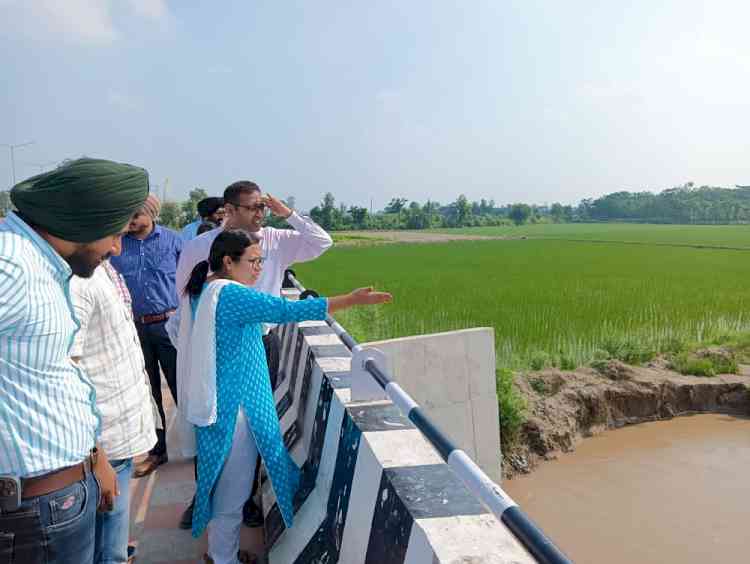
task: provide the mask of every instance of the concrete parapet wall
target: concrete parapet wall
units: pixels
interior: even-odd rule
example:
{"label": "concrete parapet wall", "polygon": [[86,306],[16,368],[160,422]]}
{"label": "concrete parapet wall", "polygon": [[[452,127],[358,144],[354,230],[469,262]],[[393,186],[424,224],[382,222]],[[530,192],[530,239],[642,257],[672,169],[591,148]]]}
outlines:
{"label": "concrete parapet wall", "polygon": [[498,404],[496,389],[494,331],[490,328],[477,328],[437,334],[423,335],[362,344],[365,349],[374,347],[385,354],[386,367],[392,377],[423,409],[428,416],[498,484],[501,480],[501,455]]}
{"label": "concrete parapet wall", "polygon": [[385,564],[455,562],[492,563],[529,563],[534,561],[512,534],[468,492],[464,485],[405,416],[388,400],[351,402],[351,354],[326,323],[308,322],[277,327],[282,343],[282,373],[275,395],[286,443],[303,472],[302,486],[295,502],[295,526],[286,531],[268,481],[263,484],[266,535],[272,564],[327,562]]}

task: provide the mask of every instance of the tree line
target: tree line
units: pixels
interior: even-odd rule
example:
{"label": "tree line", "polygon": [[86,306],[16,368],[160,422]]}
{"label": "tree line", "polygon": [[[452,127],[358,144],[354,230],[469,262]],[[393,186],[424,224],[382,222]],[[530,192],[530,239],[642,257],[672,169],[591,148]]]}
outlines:
{"label": "tree line", "polygon": [[[360,206],[348,206],[337,202],[332,192],[326,193],[319,204],[309,210],[309,216],[327,230],[381,230],[455,228],[535,223],[602,222],[606,221],[687,224],[726,224],[750,222],[750,186],[739,186],[732,188],[699,186],[688,183],[656,193],[620,191],[597,198],[584,199],[577,205],[552,204],[548,205],[531,205],[523,203],[497,205],[493,199],[470,200],[464,195],[459,195],[455,201],[445,204],[430,199],[422,203],[404,198],[394,198],[381,210],[374,211]],[[197,218],[196,203],[209,195],[203,188],[195,188],[189,192],[188,200],[182,202],[168,201],[162,204],[161,223],[178,230]],[[0,215],[5,215],[11,207],[9,192],[0,192]],[[269,224],[284,226],[283,220],[270,217]],[[290,207],[295,208],[294,197],[284,199]]]}

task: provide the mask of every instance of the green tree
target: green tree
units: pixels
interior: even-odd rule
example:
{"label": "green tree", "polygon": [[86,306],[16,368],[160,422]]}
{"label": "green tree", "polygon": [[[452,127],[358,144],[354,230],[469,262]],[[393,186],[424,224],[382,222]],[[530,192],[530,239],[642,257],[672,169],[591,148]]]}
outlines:
{"label": "green tree", "polygon": [[465,195],[461,194],[454,203],[453,205],[455,209],[455,223],[457,227],[462,227],[467,224],[472,212],[471,205]]}
{"label": "green tree", "polygon": [[388,205],[384,209],[384,213],[392,213],[399,214],[403,210],[405,206],[409,199],[403,198],[392,198]]}
{"label": "green tree", "polygon": [[181,206],[177,203],[169,201],[162,203],[160,215],[160,223],[173,229],[179,229],[182,215]]}
{"label": "green tree", "polygon": [[530,206],[526,204],[516,203],[511,206],[509,213],[509,217],[516,225],[520,225],[525,223],[530,217],[532,213],[532,210]]}
{"label": "green tree", "polygon": [[201,200],[208,197],[207,192],[201,188],[195,188],[189,192],[189,199],[182,203],[181,210],[182,212],[182,216],[179,220],[179,228],[197,219],[198,218],[197,205]]}
{"label": "green tree", "polygon": [[8,212],[12,210],[12,206],[10,198],[10,191],[0,191],[0,216],[6,216]]}
{"label": "green tree", "polygon": [[363,229],[367,228],[369,220],[369,214],[367,208],[355,206],[350,206],[349,211],[352,220],[352,224],[355,229]]}
{"label": "green tree", "polygon": [[558,223],[562,221],[564,217],[564,210],[563,206],[559,203],[553,203],[550,209],[550,215],[554,221]]}
{"label": "green tree", "polygon": [[413,201],[405,211],[406,220],[405,221],[405,225],[407,229],[424,229],[428,227],[428,215],[423,210],[422,206],[420,206],[418,202]]}
{"label": "green tree", "polygon": [[335,206],[335,198],[331,192],[327,192],[324,196],[323,200],[319,206],[316,206],[310,210],[310,215],[313,220],[326,230],[331,230],[335,228],[336,222],[337,210]]}

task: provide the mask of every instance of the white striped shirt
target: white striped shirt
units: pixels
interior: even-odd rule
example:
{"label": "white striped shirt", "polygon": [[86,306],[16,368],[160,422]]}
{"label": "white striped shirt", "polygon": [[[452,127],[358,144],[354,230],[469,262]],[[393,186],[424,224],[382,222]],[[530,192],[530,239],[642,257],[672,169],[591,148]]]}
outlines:
{"label": "white striped shirt", "polygon": [[95,404],[95,391],[89,380],[70,360],[69,353],[78,324],[74,314],[69,289],[71,269],[50,245],[13,212],[0,225],[0,474],[25,477],[41,474],[76,464],[84,460],[95,444],[99,426],[99,414]]}
{"label": "white striped shirt", "polygon": [[71,292],[76,315],[82,326],[77,334],[70,355],[74,358],[80,357],[79,364],[91,380],[97,392],[97,405],[102,415],[102,428],[99,444],[110,460],[130,458],[148,451],[156,442],[156,437],[150,387],[138,335],[133,320],[130,295],[124,281],[111,264],[106,260],[88,280],[74,276],[71,281]]}

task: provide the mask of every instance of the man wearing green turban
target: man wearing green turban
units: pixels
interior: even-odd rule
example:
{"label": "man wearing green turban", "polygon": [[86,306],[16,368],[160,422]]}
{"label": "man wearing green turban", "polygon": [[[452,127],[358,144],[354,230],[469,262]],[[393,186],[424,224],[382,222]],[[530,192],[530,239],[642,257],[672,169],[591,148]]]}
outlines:
{"label": "man wearing green turban", "polygon": [[[148,194],[148,174],[141,168],[109,161],[84,158],[72,161],[52,171],[23,181],[11,190],[11,200],[16,208],[0,225],[0,422],[0,507],[4,510],[0,531],[12,539],[16,561],[61,563],[94,561],[96,503],[102,511],[110,511],[117,492],[116,476],[104,453],[95,448],[101,425],[95,392],[89,380],[70,359],[70,349],[79,324],[73,308],[69,285],[72,274],[88,278],[105,259],[120,252],[121,238],[134,211],[142,205]],[[55,511],[35,511],[39,507],[53,507]]]}
{"label": "man wearing green turban", "polygon": [[82,158],[70,162],[54,170],[28,179],[16,185],[11,192],[11,200],[23,220],[42,235],[69,264],[75,276],[90,277],[97,265],[109,256],[114,236],[119,239],[134,211],[142,205],[148,195],[148,174],[144,169],[130,165],[99,159]]}

